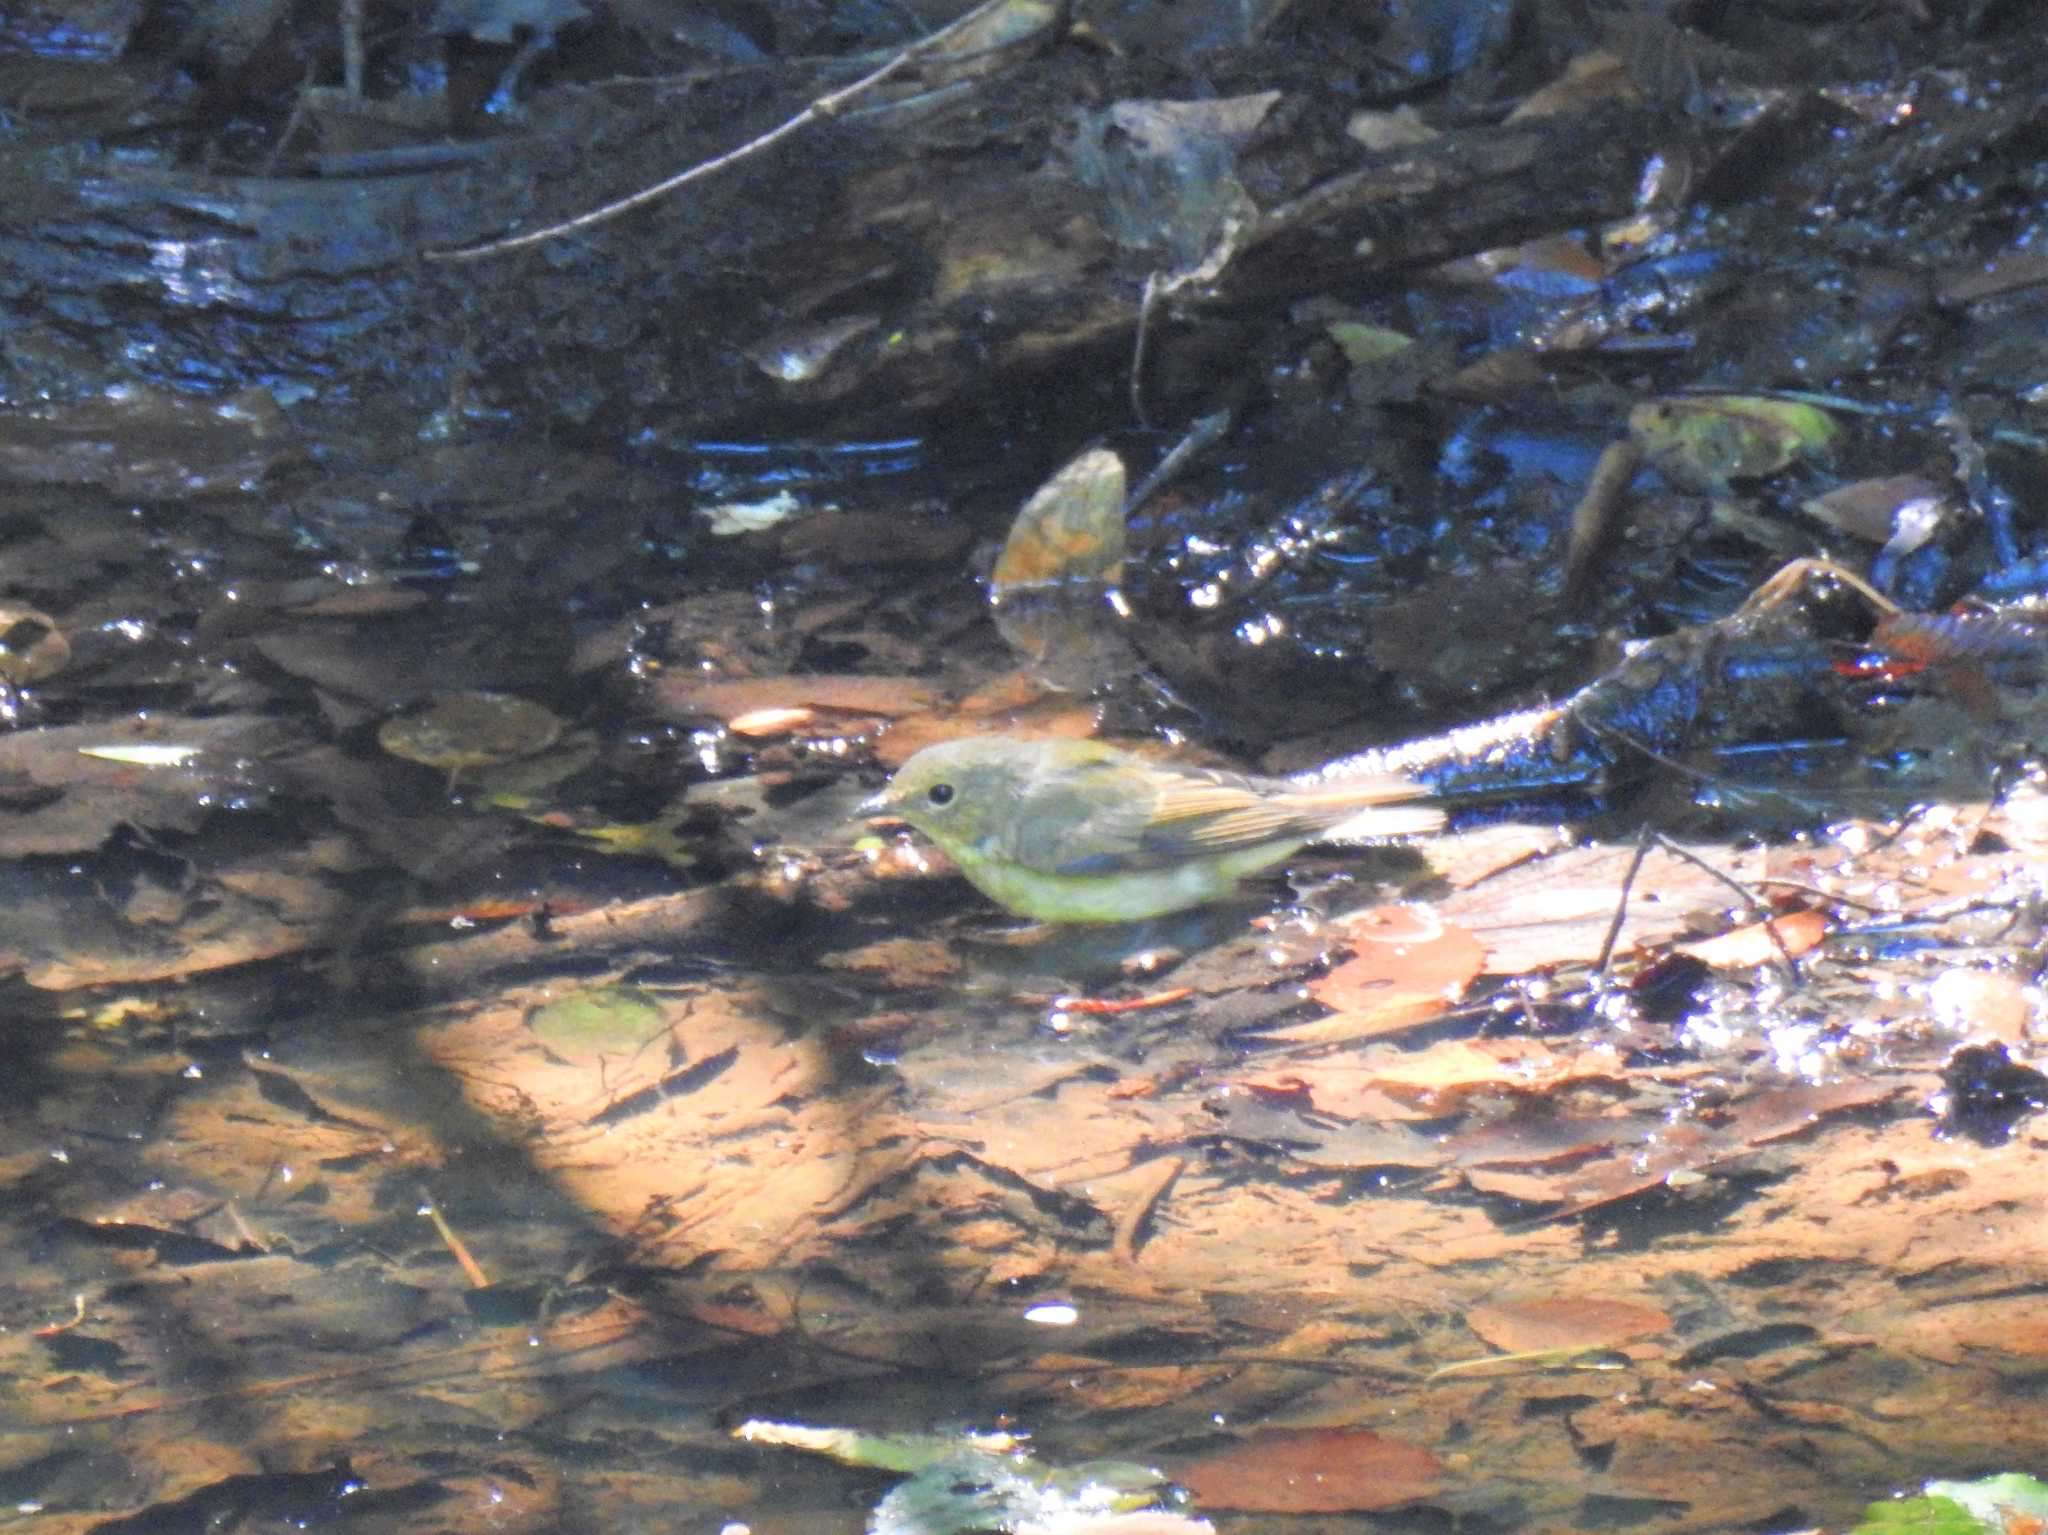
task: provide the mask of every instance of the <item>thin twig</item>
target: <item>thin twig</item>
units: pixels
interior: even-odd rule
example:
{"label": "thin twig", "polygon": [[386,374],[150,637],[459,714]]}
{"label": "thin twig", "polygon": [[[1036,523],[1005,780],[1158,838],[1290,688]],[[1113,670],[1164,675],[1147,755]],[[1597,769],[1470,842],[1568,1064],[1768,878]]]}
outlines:
{"label": "thin twig", "polygon": [[1008,4],[1011,0],[985,0],[959,18],[913,43],[853,83],[815,99],[791,118],[731,151],[699,163],[660,182],[564,222],[476,246],[426,253],[431,261],[467,261],[520,249],[605,222],[715,173],[765,149],[817,121],[837,115],[845,105],[933,51],[986,16]]}
{"label": "thin twig", "polygon": [[475,1289],[490,1288],[491,1280],[446,1220],[431,1195],[422,1189],[420,1211],[430,1220],[459,1266]]}
{"label": "thin twig", "polygon": [[364,0],[340,0],[340,25],[344,64],[344,88],[350,98],[361,98],[364,90],[365,52],[363,40]]}
{"label": "thin twig", "polygon": [[1226,407],[1194,421],[1185,434],[1127,498],[1123,510],[1126,521],[1180,472],[1193,457],[1221,436],[1234,419],[1232,410]]}
{"label": "thin twig", "polygon": [[1633,884],[1651,847],[1653,834],[1646,824],[1639,835],[1633,857],[1621,883],[1619,898],[1594,967],[1596,975],[1604,976],[1626,919],[1627,907]]}
{"label": "thin twig", "polygon": [[1122,1264],[1137,1263],[1140,1234],[1146,1222],[1185,1169],[1186,1158],[1170,1156],[1152,1173],[1116,1223],[1111,1246],[1112,1256]]}
{"label": "thin twig", "polygon": [[1766,935],[1776,948],[1794,983],[1801,979],[1803,973],[1778,932],[1768,905],[1750,888],[1702,858],[1660,834],[1655,834],[1655,840],[1670,855],[1688,863],[1729,888],[1737,894],[1751,913],[1758,916]]}
{"label": "thin twig", "polygon": [[1160,273],[1152,272],[1147,275],[1141,291],[1130,369],[1128,391],[1133,420],[1139,428],[1149,430],[1150,425],[1144,399],[1144,377],[1152,317],[1159,294]]}

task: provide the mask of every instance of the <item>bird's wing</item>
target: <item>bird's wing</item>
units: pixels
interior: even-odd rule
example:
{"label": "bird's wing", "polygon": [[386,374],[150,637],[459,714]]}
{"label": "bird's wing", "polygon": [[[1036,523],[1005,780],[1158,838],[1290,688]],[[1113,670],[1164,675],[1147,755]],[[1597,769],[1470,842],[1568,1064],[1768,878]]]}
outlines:
{"label": "bird's wing", "polygon": [[[1138,772],[1118,762],[1078,765],[1038,778],[1023,791],[1027,812],[1009,819],[1007,856],[1026,867],[1045,873],[1086,876],[1171,868],[1196,858],[1222,856],[1273,843],[1306,842],[1376,806],[1416,798],[1426,791],[1394,774],[1310,788],[1223,772],[1183,769],[1170,774]],[[1388,834],[1434,825],[1434,811],[1429,820],[1389,827]]]}
{"label": "bird's wing", "polygon": [[[1175,849],[1224,854],[1275,841],[1316,839],[1325,832],[1377,808],[1422,797],[1427,792],[1420,784],[1395,774],[1375,775],[1325,785],[1303,786],[1224,773],[1191,774],[1164,790],[1154,804],[1152,838]],[[1390,823],[1389,833],[1433,825],[1439,818],[1434,811],[1401,816],[1398,826]]]}
{"label": "bird's wing", "polygon": [[1037,775],[1020,787],[1018,814],[1004,818],[1000,854],[1035,872],[1062,875],[1110,874],[1157,866],[1166,860],[1147,856],[1142,837],[1151,813],[1152,793],[1148,780],[1120,762],[1067,762]]}
{"label": "bird's wing", "polygon": [[[1290,805],[1293,795],[1286,789],[1233,774],[1195,770],[1140,775],[1123,768],[1119,793],[1096,792],[1089,797],[1089,809],[1069,820],[1069,832],[1056,851],[1056,871],[1065,874],[1095,874],[1171,868],[1197,858],[1222,856],[1273,843],[1308,840],[1321,828],[1363,808],[1355,804],[1347,811]],[[1050,825],[1054,816],[1032,817]]]}

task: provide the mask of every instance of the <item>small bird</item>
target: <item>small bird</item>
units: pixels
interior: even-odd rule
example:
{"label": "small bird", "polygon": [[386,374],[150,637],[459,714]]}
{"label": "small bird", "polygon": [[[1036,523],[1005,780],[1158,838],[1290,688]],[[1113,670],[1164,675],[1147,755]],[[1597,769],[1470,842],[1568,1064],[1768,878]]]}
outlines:
{"label": "small bird", "polygon": [[1055,923],[1117,922],[1153,917],[1228,897],[1241,879],[1272,866],[1315,840],[1368,841],[1435,830],[1443,823],[1441,810],[1410,803],[1431,793],[1423,784],[1392,773],[1315,784],[1155,763],[1096,742],[1067,740],[1023,741],[985,735],[933,745],[909,758],[884,789],[858,807],[865,817],[898,817],[939,845],[977,889],[1015,914]]}

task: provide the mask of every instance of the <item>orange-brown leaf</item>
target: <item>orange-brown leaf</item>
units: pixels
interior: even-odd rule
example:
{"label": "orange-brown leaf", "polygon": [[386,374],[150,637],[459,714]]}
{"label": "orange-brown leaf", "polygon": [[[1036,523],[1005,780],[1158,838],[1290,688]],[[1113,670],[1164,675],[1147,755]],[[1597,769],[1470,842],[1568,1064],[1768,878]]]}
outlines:
{"label": "orange-brown leaf", "polygon": [[1172,1473],[1203,1507],[1281,1513],[1326,1513],[1388,1509],[1433,1495],[1441,1485],[1443,1464],[1425,1448],[1366,1430],[1348,1429],[1267,1432],[1197,1462],[1176,1467]]}

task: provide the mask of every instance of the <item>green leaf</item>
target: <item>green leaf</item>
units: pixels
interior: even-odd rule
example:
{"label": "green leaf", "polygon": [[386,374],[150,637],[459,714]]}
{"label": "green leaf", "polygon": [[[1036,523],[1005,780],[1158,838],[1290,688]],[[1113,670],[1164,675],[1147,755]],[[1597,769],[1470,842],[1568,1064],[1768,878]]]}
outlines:
{"label": "green leaf", "polygon": [[1952,1500],[1970,1513],[1984,1529],[1996,1535],[2012,1526],[2014,1514],[2027,1523],[2048,1523],[2048,1484],[2023,1473],[2006,1473],[1969,1482],[1929,1481],[1923,1489],[1928,1496]]}
{"label": "green leaf", "polygon": [[1966,1482],[1936,1480],[1927,1482],[1921,1495],[1871,1504],[1852,1535],[2002,1535],[2016,1524],[2048,1523],[2048,1486],[2028,1474],[2008,1473]]}
{"label": "green leaf", "polygon": [[668,1026],[662,1005],[646,993],[630,987],[596,987],[579,990],[533,1009],[526,1017],[527,1028],[554,1052],[567,1056],[634,1050],[660,1035]]}
{"label": "green leaf", "polygon": [[1852,1535],[1985,1535],[1983,1527],[1962,1505],[1947,1497],[1925,1495],[1871,1503]]}

